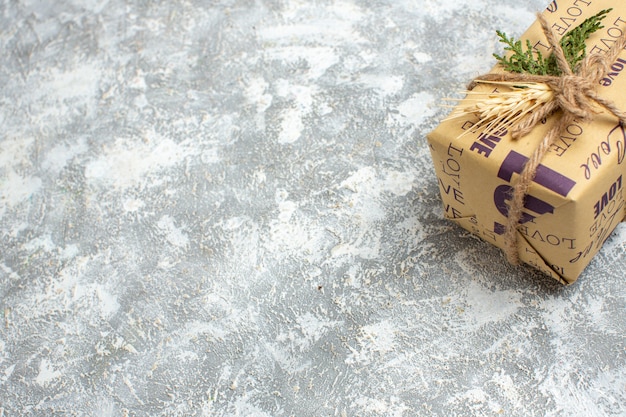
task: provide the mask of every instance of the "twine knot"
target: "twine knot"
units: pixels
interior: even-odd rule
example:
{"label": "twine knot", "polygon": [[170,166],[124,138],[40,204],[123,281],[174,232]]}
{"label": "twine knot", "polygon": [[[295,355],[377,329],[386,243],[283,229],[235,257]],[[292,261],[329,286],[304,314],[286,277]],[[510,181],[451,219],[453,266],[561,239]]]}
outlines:
{"label": "twine knot", "polygon": [[595,93],[595,86],[590,79],[583,76],[574,74],[575,75],[565,75],[556,78],[554,82],[547,82],[553,92],[559,108],[570,113],[582,121],[589,122],[597,112],[593,106],[593,96]]}
{"label": "twine knot", "polygon": [[537,15],[562,75],[560,76],[548,76],[506,73],[500,74],[491,73],[478,77],[468,86],[469,90],[473,89],[479,81],[537,82],[547,84],[553,92],[555,98],[510,129],[513,139],[517,139],[526,135],[539,123],[560,109],[563,113],[557,124],[553,126],[535,150],[525,165],[517,183],[513,188],[508,208],[505,238],[505,252],[510,263],[515,265],[519,264],[518,231],[528,190],[536,174],[538,166],[550,148],[559,138],[562,131],[575,121],[590,122],[598,112],[597,108],[604,108],[619,119],[620,123],[626,125],[626,113],[620,110],[614,103],[599,96],[596,92],[596,87],[601,79],[609,72],[609,67],[617,58],[620,52],[626,48],[626,31],[605,54],[595,53],[587,55],[574,73],[570,67],[556,34],[542,14]]}

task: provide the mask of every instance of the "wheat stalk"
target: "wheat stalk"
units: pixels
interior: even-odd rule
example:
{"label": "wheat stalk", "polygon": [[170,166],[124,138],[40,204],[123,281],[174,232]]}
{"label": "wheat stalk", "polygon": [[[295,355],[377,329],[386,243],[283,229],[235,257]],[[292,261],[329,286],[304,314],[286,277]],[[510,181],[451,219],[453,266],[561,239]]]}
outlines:
{"label": "wheat stalk", "polygon": [[[465,99],[443,99],[450,101],[455,101],[459,103],[454,110],[445,120],[455,119],[475,115],[479,119],[473,126],[472,131],[480,130],[487,134],[513,129],[536,110],[554,99],[554,94],[550,87],[544,83],[528,82],[498,82],[488,81],[489,84],[495,84],[507,88],[507,91],[500,91],[493,93],[489,93],[470,91],[466,92],[467,96]],[[471,130],[466,130],[461,137]]]}

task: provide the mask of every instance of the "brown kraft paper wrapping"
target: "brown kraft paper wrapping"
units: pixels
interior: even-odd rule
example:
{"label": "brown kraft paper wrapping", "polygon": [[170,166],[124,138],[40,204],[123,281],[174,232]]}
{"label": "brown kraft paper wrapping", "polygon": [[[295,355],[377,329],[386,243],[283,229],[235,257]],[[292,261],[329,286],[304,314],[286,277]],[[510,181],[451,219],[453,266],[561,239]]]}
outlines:
{"label": "brown kraft paper wrapping", "polygon": [[[624,191],[626,179],[626,131],[612,115],[598,107],[598,113],[591,123],[574,122],[565,129],[542,162],[527,195],[524,213],[518,232],[518,250],[521,261],[566,284],[574,282],[626,214]],[[444,120],[428,137],[446,217],[485,240],[501,248],[505,247],[504,236],[508,199],[524,164],[561,113],[557,112],[543,124],[536,126],[530,134],[514,142],[507,132],[488,135],[470,130],[477,119],[473,116]],[[559,0],[552,3],[543,13],[558,35],[562,36],[587,18],[605,9],[614,8],[603,21],[604,28],[593,34],[586,44],[588,53],[605,52],[626,29],[626,3],[609,0]],[[597,92],[604,98],[612,101],[621,109],[626,109],[626,51],[622,52],[597,87]],[[539,22],[535,22],[522,37],[523,43],[527,39],[546,56],[550,53]],[[480,85],[474,91],[493,92],[494,86]]]}

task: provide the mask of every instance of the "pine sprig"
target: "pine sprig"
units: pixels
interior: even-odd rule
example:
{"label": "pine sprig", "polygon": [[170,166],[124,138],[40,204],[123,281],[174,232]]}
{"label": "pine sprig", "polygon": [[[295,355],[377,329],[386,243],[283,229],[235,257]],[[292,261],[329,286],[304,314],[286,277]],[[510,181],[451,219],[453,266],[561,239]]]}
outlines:
{"label": "pine sprig", "polygon": [[508,37],[505,33],[498,30],[496,32],[500,39],[500,42],[507,45],[504,50],[513,52],[510,58],[493,53],[493,55],[504,68],[506,70],[510,72],[525,73],[536,75],[548,75],[548,69],[547,64],[540,51],[533,51],[533,48],[529,40],[526,41],[526,50],[524,51],[521,40],[517,40]]}
{"label": "pine sprig", "polygon": [[[512,52],[509,58],[497,54],[493,54],[497,61],[509,72],[524,73],[536,75],[552,75],[557,76],[561,75],[561,71],[558,66],[554,54],[546,58],[539,51],[535,51],[532,46],[529,40],[526,41],[526,50],[522,47],[522,42],[513,38],[509,38],[504,32],[496,31],[500,42],[505,44],[504,50]],[[601,22],[612,9],[606,9],[587,19],[580,25],[569,32],[562,38],[560,43],[572,71],[576,71],[577,66],[586,56],[586,41],[591,34],[603,28]]]}

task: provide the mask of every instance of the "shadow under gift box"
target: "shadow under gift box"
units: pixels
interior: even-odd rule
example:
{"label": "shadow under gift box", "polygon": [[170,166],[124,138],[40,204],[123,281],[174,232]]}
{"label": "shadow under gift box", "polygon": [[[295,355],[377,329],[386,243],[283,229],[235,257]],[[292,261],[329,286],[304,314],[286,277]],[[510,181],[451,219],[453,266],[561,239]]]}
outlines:
{"label": "shadow under gift box", "polygon": [[[626,130],[613,115],[598,106],[598,112],[591,123],[574,121],[563,130],[538,168],[535,178],[526,196],[523,215],[518,229],[518,252],[521,261],[566,284],[571,284],[576,280],[626,214],[624,191],[626,176]],[[559,110],[525,137],[513,141],[509,132],[503,131],[488,134],[471,129],[478,120],[474,115],[446,119],[427,136],[440,189],[445,216],[486,241],[501,248],[505,247],[504,233],[510,195],[527,160],[562,114]],[[558,2],[558,7],[548,7],[544,15],[554,28],[573,27],[604,9],[613,7],[603,23],[604,27],[589,38],[586,51],[603,53],[626,31],[626,4],[605,0],[590,2],[571,0]],[[623,51],[597,87],[597,93],[616,104],[622,110],[626,109],[626,52]],[[539,22],[535,22],[522,37],[523,43],[527,38],[539,50],[547,44]],[[478,85],[473,92],[494,93],[494,86]],[[554,29],[562,36],[566,30]]]}

